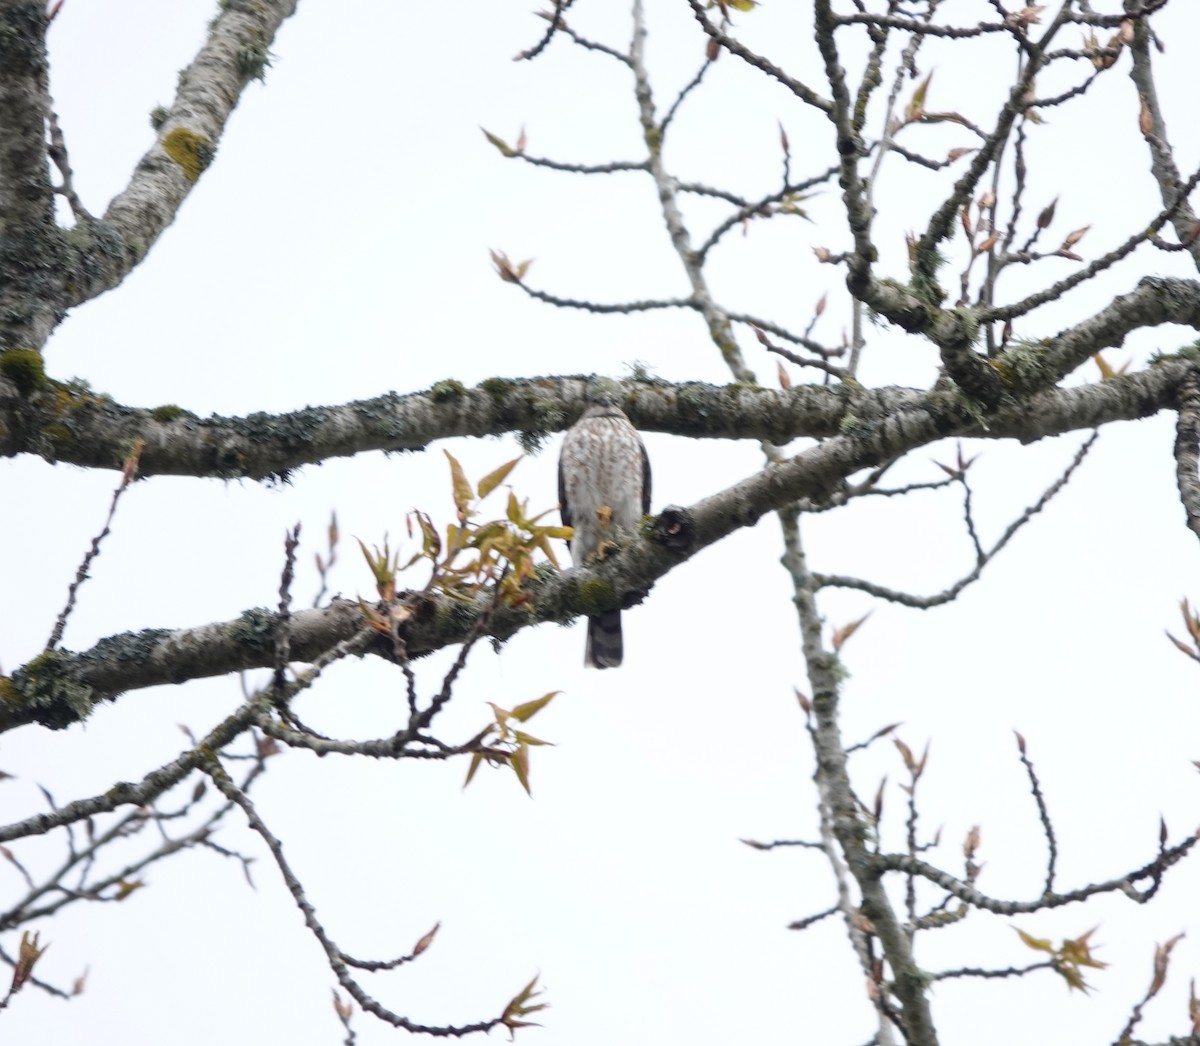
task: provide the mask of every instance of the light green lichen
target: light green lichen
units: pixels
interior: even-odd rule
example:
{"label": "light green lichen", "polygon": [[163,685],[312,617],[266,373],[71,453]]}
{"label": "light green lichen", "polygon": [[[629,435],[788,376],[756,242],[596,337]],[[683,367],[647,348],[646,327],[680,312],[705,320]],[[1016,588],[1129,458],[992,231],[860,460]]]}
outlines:
{"label": "light green lichen", "polygon": [[1057,376],[1049,358],[1046,342],[1013,341],[996,360],[989,361],[999,374],[1005,385],[1010,391],[1019,392],[1040,388],[1056,380]]}
{"label": "light green lichen", "polygon": [[247,44],[238,50],[237,59],[239,71],[246,80],[257,80],[265,83],[265,70],[271,66],[274,56],[261,44]]}
{"label": "light green lichen", "polygon": [[72,670],[72,662],[68,657],[55,651],[46,651],[30,661],[15,673],[9,687],[17,692],[15,698],[22,706],[31,709],[35,720],[52,729],[59,729],[86,718],[93,708],[94,690],[77,679]]}

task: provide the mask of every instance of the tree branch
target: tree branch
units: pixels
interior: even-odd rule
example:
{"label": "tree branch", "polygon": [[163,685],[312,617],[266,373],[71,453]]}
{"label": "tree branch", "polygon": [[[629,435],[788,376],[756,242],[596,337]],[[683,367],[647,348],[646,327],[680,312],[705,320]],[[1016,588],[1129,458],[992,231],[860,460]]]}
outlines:
{"label": "tree branch", "polygon": [[[443,438],[519,433],[527,444],[568,427],[585,409],[598,384],[620,388],[621,406],[639,429],[701,438],[758,439],[780,445],[801,437],[828,438],[854,427],[875,425],[892,416],[925,410],[946,434],[1030,440],[1175,408],[1177,387],[1191,366],[1180,357],[1162,357],[1147,369],[1096,384],[1026,394],[988,416],[984,425],[977,408],[952,391],[889,387],[870,390],[857,385],[803,385],[787,390],[636,379],[620,383],[582,376],[486,380],[472,389],[450,380],[423,391],[270,415],[202,418],[173,405],[148,410],[120,405],[81,389],[44,379],[37,393],[27,400],[0,372],[0,458],[26,453],[86,467],[119,469],[138,439],[146,442],[137,467],[142,478],[163,475],[254,479],[283,478],[299,466],[366,452],[420,450]],[[1200,283],[1161,280],[1149,283],[1056,338],[1049,349],[1039,350],[1033,376],[1046,383],[1104,348],[1119,345],[1131,329],[1169,322],[1200,325]],[[1028,374],[1013,372],[1013,384],[1035,384]]]}
{"label": "tree branch", "polygon": [[249,83],[262,78],[270,59],[270,50],[280,25],[295,12],[298,0],[257,0],[253,3],[223,3],[210,26],[208,37],[189,66],[181,71],[176,96],[157,129],[159,138],[137,164],[126,188],[111,201],[102,219],[89,227],[90,239],[73,268],[71,287],[63,305],[71,308],[117,286],[145,256],[170,223],[208,165],[212,162],[229,118]]}
{"label": "tree branch", "polygon": [[1188,527],[1200,538],[1200,375],[1193,371],[1186,376],[1181,387],[1174,451],[1177,485]]}
{"label": "tree branch", "polygon": [[[342,986],[363,1009],[386,1023],[413,1033],[421,1033],[439,1037],[461,1037],[470,1033],[487,1032],[502,1022],[499,1017],[462,1026],[430,1026],[415,1022],[386,1008],[362,988],[350,973],[347,956],[338,947],[317,917],[315,908],[308,900],[304,887],[284,856],[282,843],[270,830],[244,792],[237,788],[217,759],[210,755],[204,762],[203,768],[223,795],[232,803],[240,807],[250,826],[265,842],[297,906],[303,915],[306,925],[324,951],[328,964]],[[387,964],[379,964],[379,968],[386,968]]]}
{"label": "tree branch", "polygon": [[[1120,877],[1062,892],[1050,892],[1028,901],[1011,901],[994,898],[982,893],[973,886],[923,861],[906,854],[876,854],[871,860],[880,875],[888,871],[899,871],[926,879],[972,907],[1003,915],[1028,914],[1084,901],[1099,894],[1122,893],[1136,903],[1145,903],[1155,893],[1165,871],[1184,858],[1197,842],[1197,836],[1193,834],[1171,848],[1165,848],[1155,860]],[[1135,884],[1147,879],[1151,880],[1150,886],[1140,891]]]}
{"label": "tree branch", "polygon": [[0,231],[0,348],[39,348],[63,314],[59,301],[61,290],[61,251],[54,219],[54,197],[47,160],[46,122],[50,109],[45,35],[48,23],[43,0],[0,0]]}

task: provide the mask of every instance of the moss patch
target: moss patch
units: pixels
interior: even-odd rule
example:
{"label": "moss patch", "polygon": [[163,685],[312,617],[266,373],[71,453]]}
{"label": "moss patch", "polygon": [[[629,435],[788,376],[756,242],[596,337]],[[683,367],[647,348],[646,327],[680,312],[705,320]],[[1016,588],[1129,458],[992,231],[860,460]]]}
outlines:
{"label": "moss patch", "polygon": [[15,385],[22,396],[27,397],[47,382],[42,355],[34,349],[22,348],[14,348],[0,354],[0,373]]}
{"label": "moss patch", "polygon": [[482,380],[478,385],[479,389],[485,392],[492,397],[497,399],[502,398],[508,394],[514,387],[515,383],[511,380],[497,377],[493,377]]}
{"label": "moss patch", "polygon": [[167,404],[151,409],[149,413],[155,420],[161,423],[166,423],[175,420],[186,413],[184,409],[175,404]]}
{"label": "moss patch", "polygon": [[436,383],[432,386],[429,393],[434,402],[441,403],[460,398],[466,394],[466,387],[457,380],[448,379]]}
{"label": "moss patch", "polygon": [[616,602],[614,589],[608,582],[600,579],[590,579],[579,585],[577,605],[582,612],[591,616],[613,609]]}

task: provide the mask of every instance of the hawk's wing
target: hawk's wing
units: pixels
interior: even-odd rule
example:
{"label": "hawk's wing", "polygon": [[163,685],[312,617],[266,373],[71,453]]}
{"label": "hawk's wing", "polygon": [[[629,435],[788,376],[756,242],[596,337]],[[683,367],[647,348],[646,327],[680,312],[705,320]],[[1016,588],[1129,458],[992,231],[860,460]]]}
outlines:
{"label": "hawk's wing", "polygon": [[651,495],[651,470],[648,456],[644,445],[639,438],[642,463],[642,515],[650,515]]}
{"label": "hawk's wing", "polygon": [[566,489],[563,464],[563,460],[561,455],[558,464],[558,498],[563,526],[572,526],[572,515],[569,503],[566,494]]}

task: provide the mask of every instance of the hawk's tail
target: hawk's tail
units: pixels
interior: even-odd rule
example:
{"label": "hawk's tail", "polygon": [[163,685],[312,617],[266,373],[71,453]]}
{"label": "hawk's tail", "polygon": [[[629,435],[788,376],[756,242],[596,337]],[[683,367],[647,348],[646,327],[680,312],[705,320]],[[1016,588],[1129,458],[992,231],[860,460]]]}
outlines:
{"label": "hawk's tail", "polygon": [[621,666],[623,655],[623,643],[620,610],[614,610],[588,619],[588,635],[584,663],[586,667],[605,668]]}

